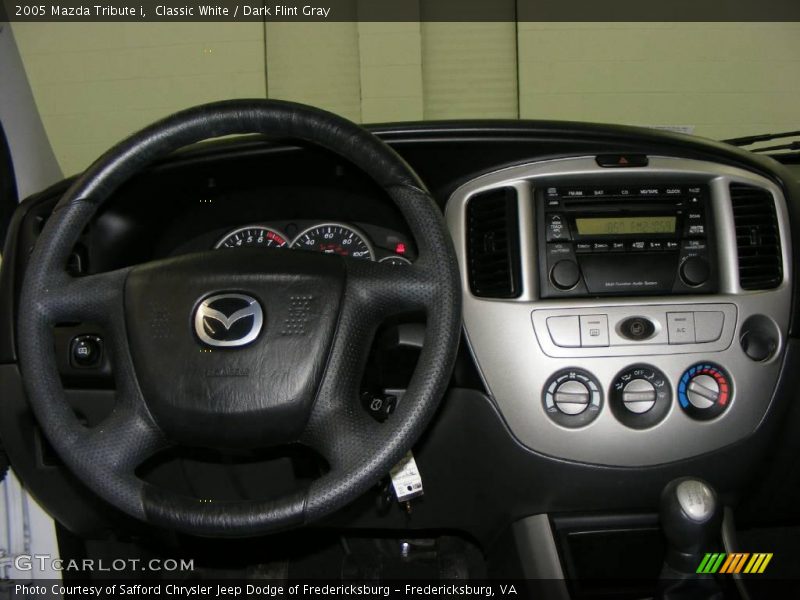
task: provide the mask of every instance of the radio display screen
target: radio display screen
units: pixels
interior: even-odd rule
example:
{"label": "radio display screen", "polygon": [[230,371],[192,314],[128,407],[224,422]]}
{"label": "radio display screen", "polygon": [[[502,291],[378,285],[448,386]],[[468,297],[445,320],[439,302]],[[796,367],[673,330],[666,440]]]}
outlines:
{"label": "radio display screen", "polygon": [[611,235],[642,234],[674,234],[676,230],[677,216],[634,216],[632,217],[596,217],[586,218],[580,217],[575,219],[575,224],[579,235],[584,236]]}

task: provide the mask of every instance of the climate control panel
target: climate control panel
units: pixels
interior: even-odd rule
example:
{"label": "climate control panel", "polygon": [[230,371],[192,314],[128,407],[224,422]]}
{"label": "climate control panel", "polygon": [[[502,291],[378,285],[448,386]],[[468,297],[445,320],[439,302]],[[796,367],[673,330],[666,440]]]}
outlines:
{"label": "climate control panel", "polygon": [[[668,415],[674,401],[673,388],[668,376],[656,367],[646,364],[636,364],[625,368],[613,379],[608,392],[608,402],[611,412],[618,421],[629,428],[641,430],[655,426]],[[553,421],[565,427],[574,428],[586,426],[597,418],[603,407],[603,389],[597,378],[591,373],[583,369],[574,368],[557,371],[546,382],[542,397],[546,413]],[[693,419],[704,421],[720,416],[728,407],[732,396],[733,386],[731,378],[721,366],[708,362],[696,364],[685,370],[676,385],[677,401],[682,410]]]}

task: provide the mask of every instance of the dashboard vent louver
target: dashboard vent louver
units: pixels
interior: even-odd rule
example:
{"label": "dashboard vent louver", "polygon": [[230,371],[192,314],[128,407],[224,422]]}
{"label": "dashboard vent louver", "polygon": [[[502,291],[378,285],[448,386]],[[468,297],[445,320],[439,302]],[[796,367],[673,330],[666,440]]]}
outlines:
{"label": "dashboard vent louver", "polygon": [[783,281],[781,245],[773,196],[767,189],[741,184],[731,184],[730,189],[737,243],[740,286],[746,290],[760,290],[776,288]]}
{"label": "dashboard vent louver", "polygon": [[521,292],[520,260],[517,197],[516,190],[512,188],[503,188],[477,194],[469,200],[466,213],[467,237],[467,259],[470,288],[473,295],[481,297],[502,298],[517,298]]}

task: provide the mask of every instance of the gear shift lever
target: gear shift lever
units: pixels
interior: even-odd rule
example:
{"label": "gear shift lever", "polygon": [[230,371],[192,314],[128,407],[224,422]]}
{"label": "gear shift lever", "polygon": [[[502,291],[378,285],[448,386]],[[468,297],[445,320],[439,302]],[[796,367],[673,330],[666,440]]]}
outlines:
{"label": "gear shift lever", "polygon": [[711,485],[697,478],[687,477],[671,481],[662,492],[660,504],[660,518],[663,532],[667,542],[667,551],[660,579],[661,583],[658,597],[665,600],[704,598],[722,598],[721,592],[712,576],[696,574],[697,568],[706,552],[712,551],[719,546],[721,538],[722,508],[717,495]]}

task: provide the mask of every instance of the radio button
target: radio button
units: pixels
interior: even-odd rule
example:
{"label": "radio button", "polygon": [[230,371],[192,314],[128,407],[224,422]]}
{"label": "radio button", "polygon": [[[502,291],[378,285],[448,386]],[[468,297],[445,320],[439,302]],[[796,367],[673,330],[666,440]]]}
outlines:
{"label": "radio button", "polygon": [[706,234],[705,229],[705,225],[703,221],[693,222],[687,220],[684,229],[684,237],[705,237]]}
{"label": "radio button", "polygon": [[546,242],[567,241],[571,239],[569,228],[566,218],[561,213],[549,213],[546,217],[545,227],[546,231]]}
{"label": "radio button", "polygon": [[645,251],[647,248],[647,241],[642,241],[636,240],[638,241],[634,241],[628,242],[629,246],[628,246],[631,251]]}
{"label": "radio button", "polygon": [[682,344],[695,343],[695,326],[694,313],[690,312],[682,312],[680,313],[667,313],[667,324],[669,344]]}
{"label": "radio button", "polygon": [[624,252],[626,248],[626,246],[625,242],[612,242],[610,245],[610,250],[613,252]]}
{"label": "radio button", "polygon": [[609,345],[608,319],[607,315],[582,315],[580,321],[581,347],[604,347]]}
{"label": "radio button", "polygon": [[578,316],[559,316],[557,317],[549,317],[546,322],[549,334],[554,344],[560,347],[581,347],[580,326]]}
{"label": "radio button", "polygon": [[580,271],[578,265],[572,260],[565,259],[557,262],[551,270],[550,275],[551,280],[554,286],[562,290],[568,290],[576,286],[580,280]]}
{"label": "radio button", "polygon": [[703,240],[684,240],[682,243],[682,249],[686,254],[693,255],[691,254],[705,253],[707,250],[707,243]]}
{"label": "radio button", "polygon": [[664,242],[659,240],[654,241],[649,241],[647,244],[647,251],[661,251],[665,249]]}
{"label": "radio button", "polygon": [[680,245],[679,242],[675,241],[666,241],[665,240],[664,245],[665,250],[670,251],[674,251],[678,249]]}
{"label": "radio button", "polygon": [[575,244],[575,250],[577,254],[586,253],[590,253],[592,250],[592,244],[588,242],[579,242]]}
{"label": "radio button", "polygon": [[601,253],[610,251],[610,244],[606,242],[596,242],[592,244],[592,251],[596,253]]}

